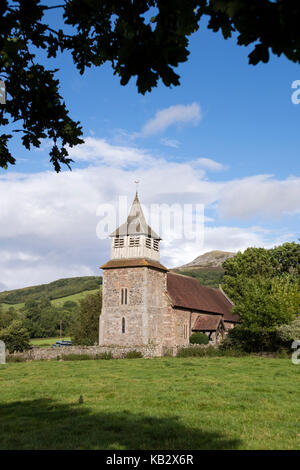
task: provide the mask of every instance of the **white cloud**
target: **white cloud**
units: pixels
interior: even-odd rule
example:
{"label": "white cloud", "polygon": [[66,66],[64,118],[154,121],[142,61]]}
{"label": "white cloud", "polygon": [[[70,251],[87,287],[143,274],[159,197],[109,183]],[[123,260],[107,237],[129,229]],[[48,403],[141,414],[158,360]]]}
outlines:
{"label": "white cloud", "polygon": [[[260,227],[251,227],[245,228],[230,226],[205,226],[204,231],[204,243],[202,244],[196,243],[192,241],[184,240],[179,244],[174,243],[173,246],[169,246],[170,250],[165,250],[166,264],[167,262],[168,267],[177,267],[191,261],[200,255],[212,250],[233,251],[231,252],[243,251],[248,247],[264,247],[268,248],[274,246],[274,244],[278,242],[278,239],[269,239]],[[283,239],[286,241],[287,237]]]}
{"label": "white cloud", "polygon": [[285,214],[295,214],[300,212],[300,177],[291,177],[284,180],[278,180],[269,175],[259,175],[227,182],[224,186],[219,203],[219,213],[224,217],[235,217],[241,219],[260,216],[269,218],[280,217]]}
{"label": "white cloud", "polygon": [[211,171],[220,171],[225,169],[225,166],[220,163],[215,161],[211,159],[205,158],[198,158],[192,162],[193,166],[196,167],[202,168]]}
{"label": "white cloud", "polygon": [[190,123],[195,125],[199,122],[202,117],[200,106],[198,103],[193,103],[189,105],[174,105],[167,108],[159,111],[155,114],[154,118],[148,121],[143,127],[140,135],[147,136],[155,134],[162,133],[170,126],[176,124],[185,124]]}
{"label": "white cloud", "polygon": [[146,150],[134,147],[116,145],[112,145],[104,139],[99,139],[92,137],[86,137],[84,144],[68,149],[70,157],[77,161],[102,163],[108,165],[122,168],[131,166],[142,165],[146,165],[152,162],[152,159]]}
{"label": "white cloud", "polygon": [[[147,205],[154,203],[204,204],[206,209],[210,207],[209,218],[213,215],[214,221],[210,223],[206,218],[204,245],[200,246],[186,239],[174,240],[166,235],[162,243],[162,261],[169,266],[187,263],[200,254],[211,249],[222,249],[231,251],[244,250],[248,245],[268,246],[278,242],[278,232],[281,237],[279,243],[295,236],[287,230],[269,233],[261,226],[245,227],[245,218],[263,214],[270,214],[277,217],[300,210],[300,178],[290,178],[280,181],[265,175],[224,182],[216,182],[202,178],[206,175],[194,167],[193,161],[181,163],[159,160],[147,153],[148,163],[144,165],[144,150],[134,149],[135,169],[129,169],[123,164],[128,147],[98,144],[98,138],[88,142],[90,155],[98,165],[57,174],[52,171],[30,174],[7,173],[0,177],[0,288],[14,288],[46,282],[62,277],[99,274],[98,267],[109,258],[109,240],[101,240],[96,237],[96,227],[99,221],[95,211],[100,204],[117,204],[118,195],[128,195],[131,201],[135,192],[134,180],[139,179],[141,200]],[[242,228],[239,223],[226,227],[217,223],[215,205],[219,214],[225,217],[236,217],[244,220]],[[98,161],[96,152],[104,148],[108,149],[106,156]],[[114,162],[109,166],[111,155]]]}
{"label": "white cloud", "polygon": [[180,144],[179,140],[173,139],[162,138],[160,141],[163,145],[169,147],[174,148],[178,148]]}

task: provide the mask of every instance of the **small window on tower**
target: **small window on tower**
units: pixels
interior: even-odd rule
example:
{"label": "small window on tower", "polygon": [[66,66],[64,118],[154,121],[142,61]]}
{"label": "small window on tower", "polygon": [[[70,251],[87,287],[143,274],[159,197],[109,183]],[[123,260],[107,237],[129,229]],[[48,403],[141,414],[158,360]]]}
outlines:
{"label": "small window on tower", "polygon": [[130,247],[137,246],[139,246],[139,237],[130,237],[129,244]]}
{"label": "small window on tower", "polygon": [[122,333],[125,333],[125,319],[123,316],[122,321]]}
{"label": "small window on tower", "polygon": [[153,248],[155,251],[159,251],[159,240],[153,240]]}
{"label": "small window on tower", "polygon": [[117,237],[119,238],[115,238],[114,242],[114,246],[115,248],[119,248],[124,247],[124,238],[122,237]]}
{"label": "small window on tower", "polygon": [[121,304],[123,305],[127,305],[128,303],[128,289],[126,288],[122,288],[121,291]]}
{"label": "small window on tower", "polygon": [[146,247],[150,249],[151,249],[151,238],[149,237],[147,237],[145,241]]}
{"label": "small window on tower", "polygon": [[184,325],[184,339],[188,338],[187,337],[188,331],[188,326],[186,325]]}

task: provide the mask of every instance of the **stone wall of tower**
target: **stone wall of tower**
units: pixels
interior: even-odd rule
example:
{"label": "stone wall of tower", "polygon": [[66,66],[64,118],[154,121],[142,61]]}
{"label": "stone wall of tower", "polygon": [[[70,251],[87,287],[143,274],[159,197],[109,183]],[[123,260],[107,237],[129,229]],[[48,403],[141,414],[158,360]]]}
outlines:
{"label": "stone wall of tower", "polygon": [[171,344],[173,333],[172,317],[170,309],[169,310],[170,302],[166,292],[166,283],[167,279],[166,272],[160,271],[153,269],[148,269],[147,278],[146,294],[145,298],[146,306],[146,310],[148,314],[148,322],[147,329],[148,341],[154,344],[159,344],[167,346]]}
{"label": "stone wall of tower", "polygon": [[[169,344],[173,335],[169,330],[170,323],[172,322],[170,317],[169,302],[166,292],[166,272],[144,266],[146,267],[126,267],[103,270],[103,299],[102,312],[100,318],[99,344],[104,345],[139,345],[152,343],[155,344]],[[128,305],[121,305],[121,288],[128,288]],[[122,332],[122,318],[125,318],[125,333]]]}

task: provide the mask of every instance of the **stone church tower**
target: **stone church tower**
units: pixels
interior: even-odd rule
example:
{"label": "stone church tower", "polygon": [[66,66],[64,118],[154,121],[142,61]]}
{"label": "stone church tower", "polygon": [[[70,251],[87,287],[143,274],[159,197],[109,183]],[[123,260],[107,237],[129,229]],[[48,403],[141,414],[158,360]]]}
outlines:
{"label": "stone church tower", "polygon": [[167,283],[167,269],[160,264],[160,237],[147,225],[137,194],[136,194],[126,222],[118,228],[110,235],[111,241],[111,259],[101,267],[103,271],[103,299],[102,312],[100,318],[99,345],[113,345],[134,346],[151,344],[164,345],[168,346],[172,339],[168,337],[172,330],[170,313],[168,308]]}

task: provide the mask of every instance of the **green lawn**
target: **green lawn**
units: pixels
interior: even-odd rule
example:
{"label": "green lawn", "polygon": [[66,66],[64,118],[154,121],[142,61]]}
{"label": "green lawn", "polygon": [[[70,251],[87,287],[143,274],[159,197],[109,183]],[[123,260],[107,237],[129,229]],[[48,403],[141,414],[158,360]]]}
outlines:
{"label": "green lawn", "polygon": [[61,339],[64,340],[69,340],[72,338],[68,337],[64,337],[60,338],[61,337],[57,337],[53,338],[35,338],[30,340],[30,343],[34,346],[36,346],[44,348],[48,348],[52,346],[55,342]]}
{"label": "green lawn", "polygon": [[[288,359],[270,359],[255,357],[221,358],[161,358],[153,359],[76,361],[72,362],[46,361],[0,365],[0,449],[207,449],[300,449],[300,366],[293,365]],[[82,394],[83,404],[79,399]]]}

